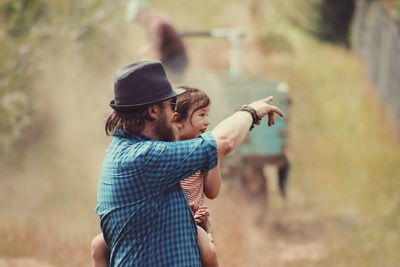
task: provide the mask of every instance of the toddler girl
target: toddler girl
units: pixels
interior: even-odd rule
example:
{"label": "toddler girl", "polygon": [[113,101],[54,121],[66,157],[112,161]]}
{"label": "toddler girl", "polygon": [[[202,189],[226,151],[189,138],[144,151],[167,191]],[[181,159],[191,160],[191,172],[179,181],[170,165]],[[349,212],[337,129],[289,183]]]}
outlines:
{"label": "toddler girl", "polygon": [[[199,245],[203,266],[218,266],[216,252],[213,244],[212,231],[210,222],[208,209],[204,204],[205,197],[212,199],[216,198],[219,192],[221,183],[221,177],[219,163],[217,167],[207,173],[197,172],[191,176],[181,181],[181,186],[187,195],[194,218],[197,225]],[[185,86],[180,87],[187,90],[186,92],[178,96],[176,107],[172,119],[173,124],[177,127],[176,140],[182,140],[196,138],[207,130],[209,123],[208,117],[211,106],[210,99],[205,93],[198,89]]]}

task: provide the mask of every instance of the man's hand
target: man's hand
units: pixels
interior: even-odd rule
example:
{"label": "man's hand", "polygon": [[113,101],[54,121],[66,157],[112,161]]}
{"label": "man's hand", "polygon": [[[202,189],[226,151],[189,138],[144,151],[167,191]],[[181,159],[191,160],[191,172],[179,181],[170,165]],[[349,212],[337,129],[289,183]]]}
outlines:
{"label": "man's hand", "polygon": [[278,108],[274,106],[268,104],[273,100],[273,96],[271,96],[264,99],[256,101],[248,105],[252,107],[257,111],[257,116],[258,114],[259,118],[262,118],[267,115],[268,115],[268,126],[270,126],[274,125],[275,121],[275,113],[282,117],[284,117],[284,113]]}

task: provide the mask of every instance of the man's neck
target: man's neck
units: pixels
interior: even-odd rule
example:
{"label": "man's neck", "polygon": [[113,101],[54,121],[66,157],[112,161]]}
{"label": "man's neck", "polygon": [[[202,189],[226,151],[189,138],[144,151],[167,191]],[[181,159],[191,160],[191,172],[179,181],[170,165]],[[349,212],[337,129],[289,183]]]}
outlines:
{"label": "man's neck", "polygon": [[160,137],[156,134],[154,130],[154,126],[152,125],[148,125],[150,124],[146,122],[143,131],[140,132],[140,134],[144,135],[150,138],[151,139],[155,140],[160,141]]}

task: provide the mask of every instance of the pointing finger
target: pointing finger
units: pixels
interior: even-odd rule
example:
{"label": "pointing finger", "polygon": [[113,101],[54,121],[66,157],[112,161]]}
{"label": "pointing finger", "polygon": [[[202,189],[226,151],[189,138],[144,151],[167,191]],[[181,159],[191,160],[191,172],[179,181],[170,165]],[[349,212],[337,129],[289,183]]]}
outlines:
{"label": "pointing finger", "polygon": [[272,101],[274,97],[272,96],[270,96],[262,100],[263,101],[266,103],[268,103]]}

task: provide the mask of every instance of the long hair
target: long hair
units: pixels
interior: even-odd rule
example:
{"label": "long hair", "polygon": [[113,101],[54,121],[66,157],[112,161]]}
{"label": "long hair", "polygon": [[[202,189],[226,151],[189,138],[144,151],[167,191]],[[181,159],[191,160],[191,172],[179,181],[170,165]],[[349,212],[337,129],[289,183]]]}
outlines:
{"label": "long hair", "polygon": [[[177,103],[174,111],[180,114],[179,121],[185,120],[188,118],[190,119],[190,123],[193,115],[196,111],[206,107],[211,104],[211,100],[210,99],[206,93],[199,89],[187,86],[180,86],[179,88],[185,89],[186,91],[182,94],[177,97]],[[198,104],[198,106],[193,110],[191,114],[188,114],[190,109],[194,104]]]}
{"label": "long hair", "polygon": [[[130,111],[126,111],[122,112],[114,110],[108,117],[105,124],[105,131],[108,136],[112,135],[119,130],[123,130],[123,131],[126,136],[130,136],[135,133],[140,133],[144,129],[145,121],[155,121],[150,116],[147,111],[147,109],[150,105],[147,105]],[[162,110],[162,102],[151,104],[152,105],[158,105]]]}

